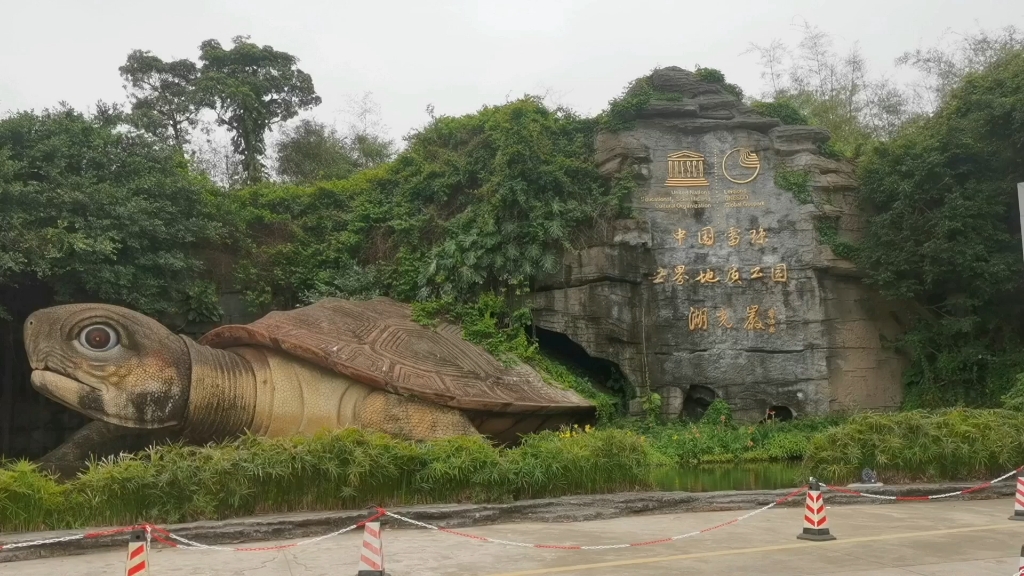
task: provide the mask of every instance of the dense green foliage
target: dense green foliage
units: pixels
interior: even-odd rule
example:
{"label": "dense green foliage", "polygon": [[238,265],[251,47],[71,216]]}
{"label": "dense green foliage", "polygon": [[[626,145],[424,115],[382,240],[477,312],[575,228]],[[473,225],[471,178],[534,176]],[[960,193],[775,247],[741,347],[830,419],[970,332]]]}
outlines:
{"label": "dense green foliage", "polygon": [[624,184],[603,179],[592,164],[594,124],[567,112],[549,109],[536,99],[526,98],[461,117],[440,117],[410,137],[407,148],[393,162],[343,181],[302,188],[274,185],[252,188],[237,194],[247,236],[264,239],[244,257],[241,268],[245,286],[255,302],[287,307],[326,295],[354,296],[384,294],[404,300],[451,298],[471,300],[482,291],[528,289],[531,278],[558,269],[557,249],[578,246],[589,232],[621,213],[630,189]]}
{"label": "dense green foliage", "polygon": [[855,415],[845,422],[813,438],[807,450],[805,466],[810,472],[826,481],[844,482],[857,477],[864,466],[877,471],[884,482],[989,479],[1014,469],[1024,463],[1024,414],[1001,410],[981,410],[958,409],[934,412],[916,411],[893,414],[869,414]]}
{"label": "dense green foliage", "polygon": [[332,181],[347,178],[357,171],[356,161],[345,139],[337,133],[336,129],[311,119],[303,119],[295,126],[282,130],[282,136],[276,147],[277,173],[286,181],[297,184],[310,184],[320,181]]}
{"label": "dense green foliage", "polygon": [[651,474],[660,459],[647,442],[634,433],[615,430],[588,430],[560,435],[550,432],[529,436],[520,447],[498,450],[482,439],[463,437],[423,443],[403,442],[384,435],[348,429],[307,438],[279,439],[248,437],[226,444],[203,447],[167,446],[93,465],[74,481],[60,484],[23,461],[0,468],[0,531],[51,529],[150,522],[167,523],[285,511],[347,509],[419,503],[486,502],[651,488]]}
{"label": "dense green foliage", "polygon": [[874,146],[864,159],[860,171],[863,198],[872,213],[859,253],[859,262],[870,274],[868,280],[890,298],[913,303],[917,319],[902,343],[914,361],[907,375],[909,403],[919,406],[947,406],[962,402],[973,405],[991,405],[1014,384],[1014,376],[1024,368],[1024,356],[1021,352],[1022,317],[1020,235],[1015,194],[1016,183],[1024,179],[1024,51],[1017,51],[980,72],[969,74],[932,117],[908,126],[897,138]]}
{"label": "dense green foliage", "polygon": [[0,318],[6,310],[17,321],[35,309],[56,302],[97,300],[121,304],[152,314],[185,311],[192,305],[202,309],[214,299],[197,251],[201,245],[219,240],[224,229],[220,222],[221,194],[208,180],[190,173],[180,150],[139,133],[120,130],[116,116],[87,116],[65,107],[38,113],[22,112],[0,120],[0,243]]}

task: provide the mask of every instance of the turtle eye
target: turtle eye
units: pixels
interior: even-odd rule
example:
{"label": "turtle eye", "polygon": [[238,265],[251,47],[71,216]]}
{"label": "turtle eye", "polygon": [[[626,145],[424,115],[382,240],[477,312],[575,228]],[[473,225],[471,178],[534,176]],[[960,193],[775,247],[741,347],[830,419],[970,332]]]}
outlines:
{"label": "turtle eye", "polygon": [[119,343],[119,338],[117,332],[108,326],[100,324],[95,324],[86,327],[80,331],[78,339],[79,343],[86,348],[92,351],[101,352],[106,352],[116,347]]}

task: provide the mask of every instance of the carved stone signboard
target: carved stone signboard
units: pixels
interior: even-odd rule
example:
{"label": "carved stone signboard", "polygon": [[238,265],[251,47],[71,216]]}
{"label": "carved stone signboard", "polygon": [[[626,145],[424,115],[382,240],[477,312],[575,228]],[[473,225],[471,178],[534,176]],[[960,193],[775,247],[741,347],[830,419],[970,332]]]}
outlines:
{"label": "carved stone signboard", "polygon": [[[841,234],[856,238],[862,220],[853,208],[857,190],[850,165],[822,157],[817,146],[829,138],[820,128],[783,126],[776,120],[762,117],[715,85],[701,83],[689,72],[675,67],[656,70],[651,79],[656,93],[675,95],[672,101],[652,102],[629,130],[599,135],[597,162],[607,174],[632,169],[640,184],[633,200],[635,219],[615,222],[605,235],[579,253],[564,255],[564,274],[543,280],[529,301],[538,327],[566,334],[593,356],[615,361],[635,387],[661,394],[665,416],[694,415],[713,398],[725,398],[741,418],[754,419],[860,408],[892,408],[899,404],[902,361],[883,342],[899,333],[899,319],[860,279],[852,264],[836,257],[818,232],[823,220],[834,223]],[[814,200],[808,204],[775,184],[775,174],[781,170],[808,172]]]}

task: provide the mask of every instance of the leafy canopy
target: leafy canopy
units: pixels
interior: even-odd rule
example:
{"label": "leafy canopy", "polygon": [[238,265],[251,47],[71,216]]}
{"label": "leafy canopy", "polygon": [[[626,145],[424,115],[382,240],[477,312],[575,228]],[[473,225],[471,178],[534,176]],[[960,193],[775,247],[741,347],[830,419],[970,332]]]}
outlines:
{"label": "leafy canopy", "polygon": [[282,130],[282,139],[276,144],[277,173],[285,180],[295,183],[308,184],[319,181],[327,181],[344,179],[353,174],[357,168],[356,161],[345,139],[332,127],[324,123],[309,119],[302,119],[297,125]]}
{"label": "leafy canopy", "polygon": [[561,109],[549,110],[537,99],[529,97],[460,117],[439,117],[409,138],[407,148],[392,162],[342,181],[301,188],[266,184],[246,190],[239,195],[249,236],[269,239],[247,253],[240,270],[251,298],[261,304],[291,305],[326,295],[388,295],[407,300],[447,297],[465,301],[486,290],[526,288],[532,277],[558,268],[557,249],[578,245],[587,232],[618,214],[629,191],[625,184],[609,182],[598,173],[592,161],[595,124]]}
{"label": "leafy canopy", "polygon": [[58,302],[96,300],[120,304],[149,313],[172,312],[201,290],[201,263],[194,252],[198,245],[218,238],[217,191],[207,180],[191,175],[179,150],[140,133],[124,129],[116,116],[89,117],[65,106],[39,113],[22,112],[0,120],[0,252],[0,310],[7,307],[16,317],[48,304],[49,296]]}
{"label": "leafy canopy", "polygon": [[244,172],[249,183],[256,183],[264,179],[266,169],[261,160],[266,151],[265,136],[273,125],[296,117],[299,112],[320,105],[321,99],[316,93],[310,75],[297,68],[297,57],[267,45],[260,46],[249,41],[247,36],[235,36],[232,49],[224,49],[218,40],[205,40],[200,46],[200,59],[202,66],[196,87],[198,102],[216,112],[218,124],[227,128],[232,134],[232,145],[236,153],[242,156]]}
{"label": "leafy canopy", "polygon": [[986,402],[1002,393],[1012,380],[1012,365],[1024,366],[1016,357],[1022,329],[1020,233],[1015,194],[1016,183],[1024,180],[1024,49],[1001,58],[982,71],[968,74],[931,118],[910,125],[895,140],[875,146],[862,162],[860,173],[863,198],[872,213],[859,253],[872,282],[887,296],[916,303],[923,316],[903,342],[913,353],[914,365],[909,375],[913,388],[912,401],[930,405]]}
{"label": "leafy canopy", "polygon": [[199,69],[195,63],[187,59],[166,62],[147,51],[133,50],[119,70],[125,82],[132,108],[131,122],[137,127],[156,137],[172,142],[182,150],[190,142],[190,133],[199,123],[200,106],[195,96],[194,88],[199,75]]}

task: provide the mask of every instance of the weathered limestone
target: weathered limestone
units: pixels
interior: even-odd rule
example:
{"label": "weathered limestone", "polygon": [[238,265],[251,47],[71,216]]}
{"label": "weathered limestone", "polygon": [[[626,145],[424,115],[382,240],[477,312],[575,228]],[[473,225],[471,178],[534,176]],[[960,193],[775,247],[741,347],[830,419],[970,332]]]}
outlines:
{"label": "weathered limestone", "polygon": [[[541,279],[528,300],[538,327],[566,334],[593,356],[615,361],[633,384],[662,394],[664,415],[674,418],[694,411],[686,403],[695,386],[706,387],[729,402],[739,418],[760,419],[773,407],[785,407],[797,415],[860,408],[892,408],[899,404],[901,360],[883,344],[900,332],[898,316],[863,283],[853,264],[833,254],[818,229],[823,219],[836,223],[840,238],[855,239],[861,234],[862,220],[856,209],[856,182],[851,164],[822,157],[818,147],[829,139],[827,131],[807,126],[780,126],[778,120],[762,117],[715,85],[702,83],[687,71],[673,67],[656,70],[651,77],[656,93],[675,93],[681,100],[652,102],[628,130],[598,135],[595,161],[606,175],[630,169],[639,184],[633,199],[634,219],[612,222],[588,248],[564,256],[562,273]],[[776,186],[774,175],[783,169],[809,173],[812,203]]]}

